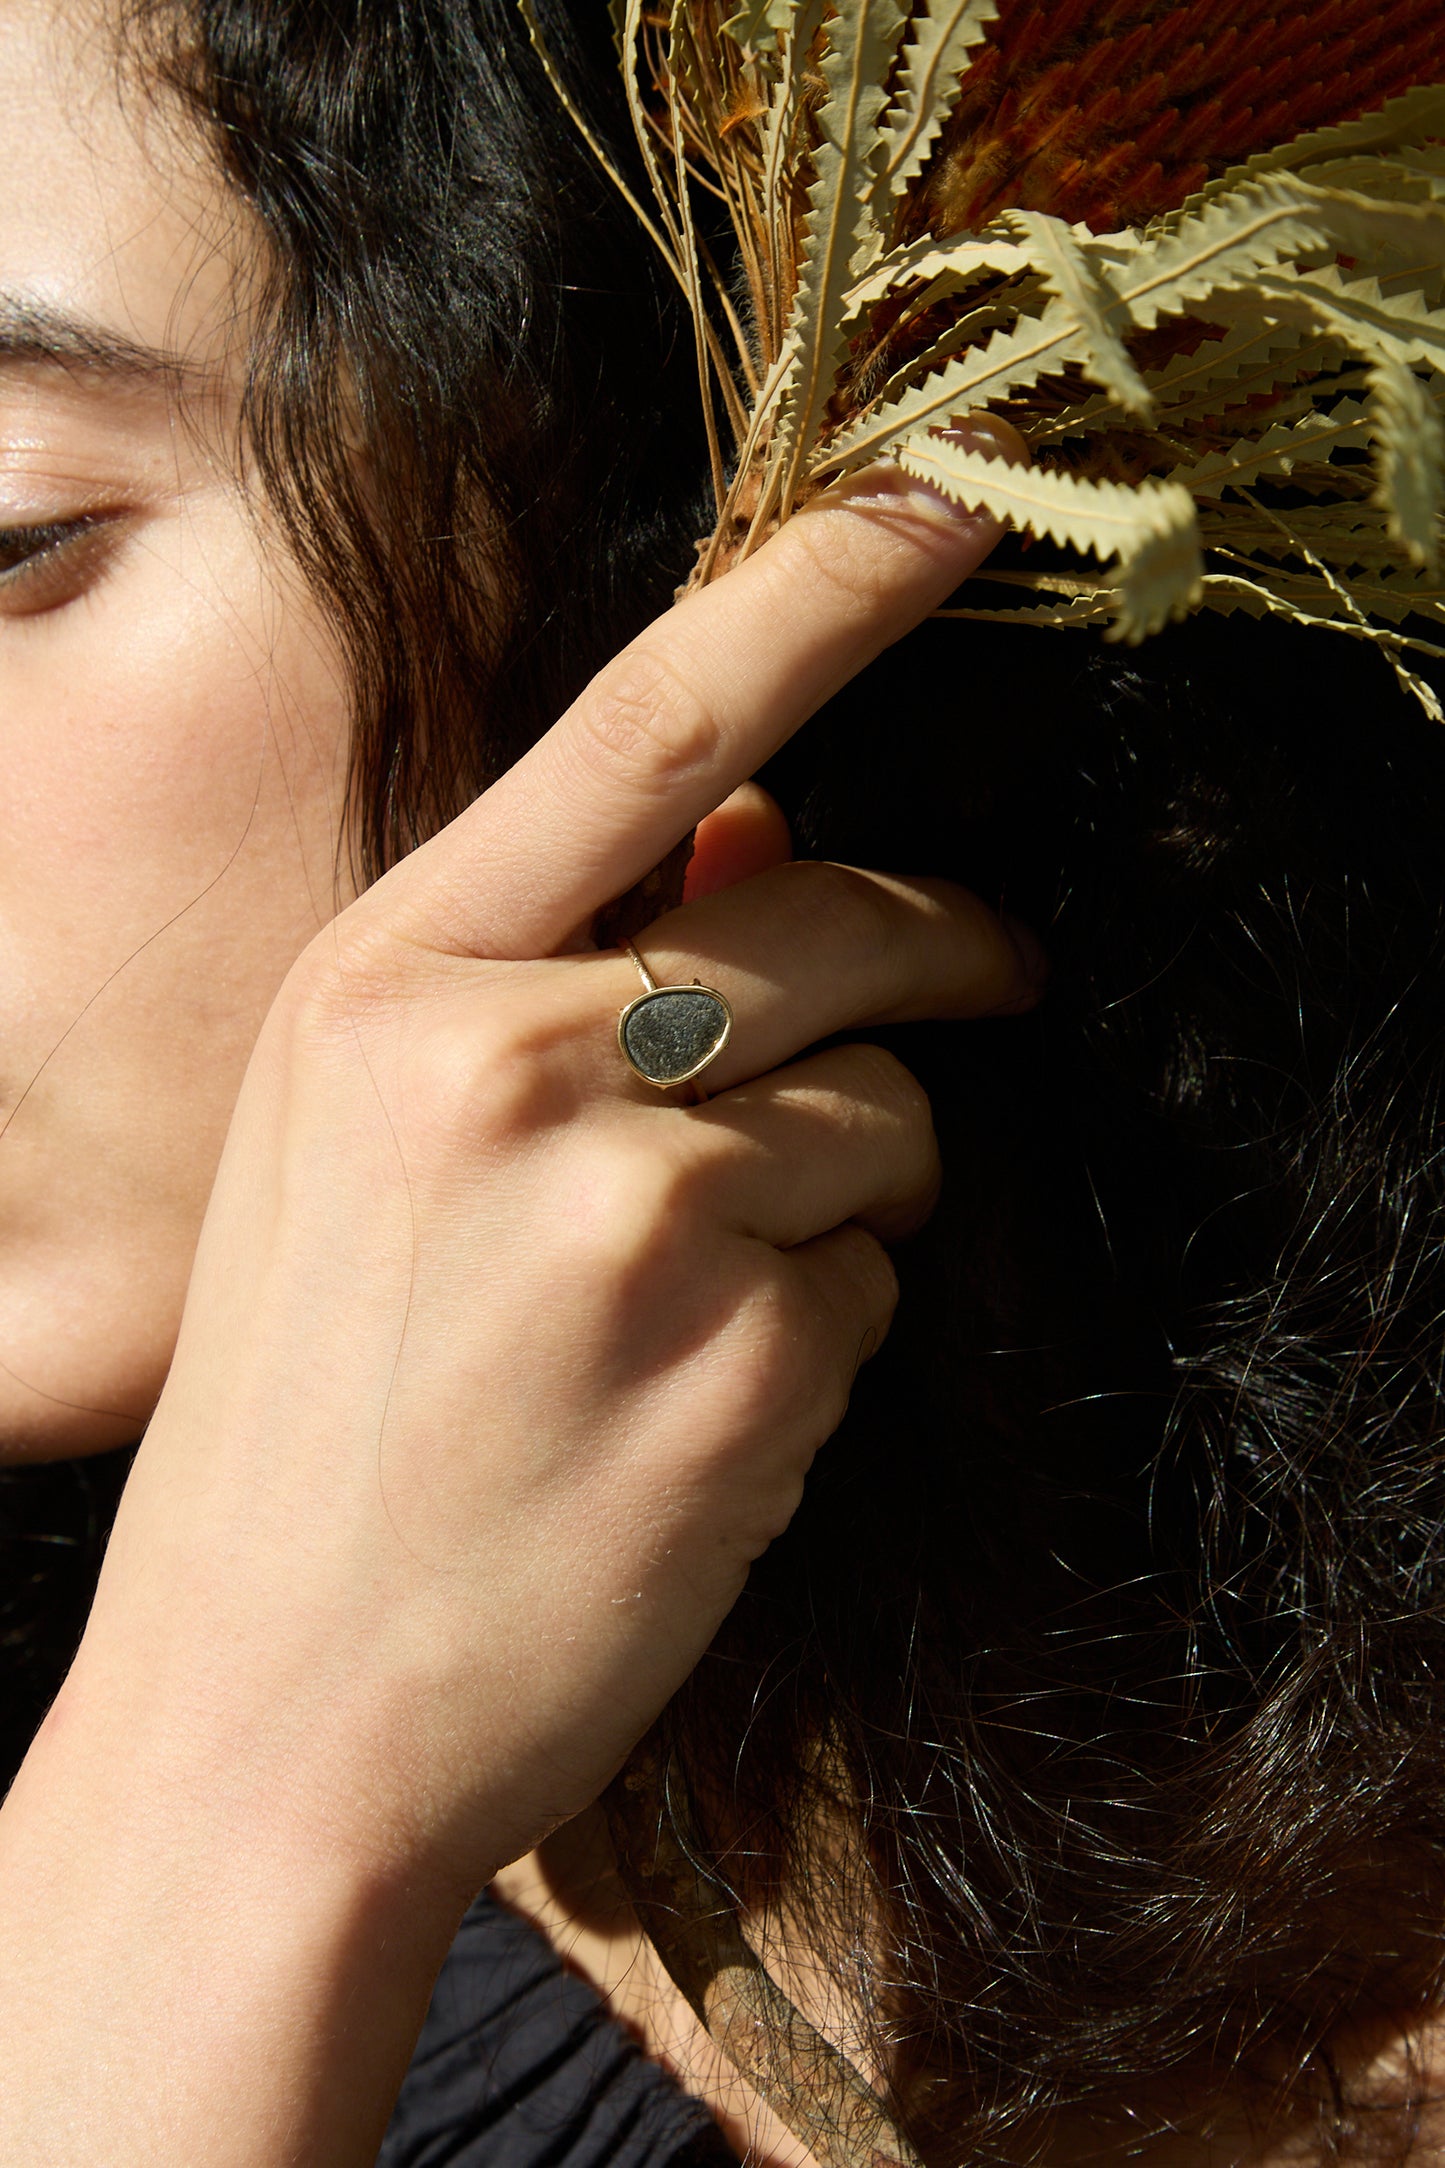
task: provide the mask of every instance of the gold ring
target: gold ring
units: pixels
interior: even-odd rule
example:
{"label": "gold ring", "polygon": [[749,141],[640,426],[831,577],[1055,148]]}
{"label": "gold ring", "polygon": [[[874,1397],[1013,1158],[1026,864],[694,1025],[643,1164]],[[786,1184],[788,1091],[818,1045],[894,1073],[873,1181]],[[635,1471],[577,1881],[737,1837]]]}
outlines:
{"label": "gold ring", "polygon": [[641,1079],[660,1090],[691,1083],[698,1100],[707,1095],[694,1081],[717,1057],[729,1042],[734,1017],[725,996],[695,980],[689,985],[659,986],[632,943],[624,940],[621,947],[640,975],[644,991],[620,1012],[617,1035],[619,1047],[630,1068]]}

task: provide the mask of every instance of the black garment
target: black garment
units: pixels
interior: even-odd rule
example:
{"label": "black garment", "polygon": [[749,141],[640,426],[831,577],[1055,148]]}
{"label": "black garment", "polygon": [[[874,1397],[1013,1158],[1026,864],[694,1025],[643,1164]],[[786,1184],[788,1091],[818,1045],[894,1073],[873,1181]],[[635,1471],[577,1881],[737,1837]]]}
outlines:
{"label": "black garment", "polygon": [[379,2155],[376,2168],[737,2168],[736,2158],[704,2105],[681,2091],[660,2067],[650,2062],[589,1986],[569,1973],[544,1938],[484,1893],[470,1909],[440,1975],[416,2050]]}

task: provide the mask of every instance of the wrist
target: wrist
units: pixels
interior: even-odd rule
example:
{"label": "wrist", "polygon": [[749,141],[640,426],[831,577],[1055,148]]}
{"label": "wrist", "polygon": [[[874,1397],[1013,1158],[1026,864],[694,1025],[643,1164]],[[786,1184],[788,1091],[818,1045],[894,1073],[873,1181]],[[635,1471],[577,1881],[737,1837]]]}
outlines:
{"label": "wrist", "polygon": [[[389,1659],[381,1630],[363,1638],[314,1587],[262,1581],[244,1571],[159,1557],[165,1547],[151,1527],[117,1531],[80,1649],[35,1748],[89,1783],[102,1768],[143,1778],[144,1792],[202,1814],[217,1843],[264,1844],[279,1864],[293,1858],[313,1874],[322,1863],[362,1901],[405,1887],[411,1904],[445,1919],[457,1914],[500,1862],[447,1847],[439,1783],[428,1767],[420,1714],[427,1704],[426,1681]],[[144,1555],[146,1572],[134,1573],[126,1551]]]}
{"label": "wrist", "polygon": [[306,1491],[295,1497],[286,1471],[305,1453],[262,1454],[250,1429],[230,1419],[223,1430],[164,1422],[158,1410],[121,1503],[82,1646],[56,1715],[82,1707],[92,1737],[110,1727],[129,1742],[143,1736],[157,1766],[185,1772],[217,1809],[227,1801],[241,1824],[290,1830],[294,1843],[353,1863],[358,1874],[429,1891],[443,1914],[461,1909],[502,1863],[504,1813],[494,1817],[479,1774],[495,1759],[498,1790],[505,1791],[505,1761],[448,1723],[440,1635],[397,1600],[387,1560],[375,1556],[370,1472],[361,1514],[342,1473],[321,1514]]}
{"label": "wrist", "polygon": [[245,1721],[233,1695],[225,1707],[194,1682],[183,1696],[167,1678],[147,1694],[115,1679],[113,1644],[84,1647],[0,1814],[0,2079],[18,2167],[58,2159],[231,2168],[296,2157],[326,2168],[372,2159],[465,1899],[347,1804],[353,1773],[337,1767],[327,1812],[318,1770],[274,1762],[275,1727]]}

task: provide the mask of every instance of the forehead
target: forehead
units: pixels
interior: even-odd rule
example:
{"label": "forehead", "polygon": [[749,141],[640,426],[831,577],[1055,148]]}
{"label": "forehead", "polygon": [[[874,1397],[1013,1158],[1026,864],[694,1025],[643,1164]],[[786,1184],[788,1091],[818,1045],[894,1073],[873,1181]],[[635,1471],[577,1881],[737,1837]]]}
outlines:
{"label": "forehead", "polygon": [[66,366],[91,370],[127,356],[134,376],[154,354],[211,378],[229,375],[240,360],[243,278],[253,243],[247,219],[208,155],[207,147],[163,92],[149,95],[133,69],[123,69],[110,12],[88,0],[0,0],[0,361],[33,365],[50,348]]}

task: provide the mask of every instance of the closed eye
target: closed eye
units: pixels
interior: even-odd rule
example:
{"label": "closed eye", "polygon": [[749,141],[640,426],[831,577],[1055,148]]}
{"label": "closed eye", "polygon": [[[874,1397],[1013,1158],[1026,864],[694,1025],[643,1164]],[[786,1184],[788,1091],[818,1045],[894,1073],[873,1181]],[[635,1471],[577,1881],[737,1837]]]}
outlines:
{"label": "closed eye", "polygon": [[0,528],[0,576],[5,576],[42,558],[94,526],[95,521],[89,516],[76,519],[26,526]]}
{"label": "closed eye", "polygon": [[0,527],[0,614],[26,614],[55,607],[74,598],[84,584],[95,543],[104,536],[111,523],[103,517],[89,514],[66,520]]}

